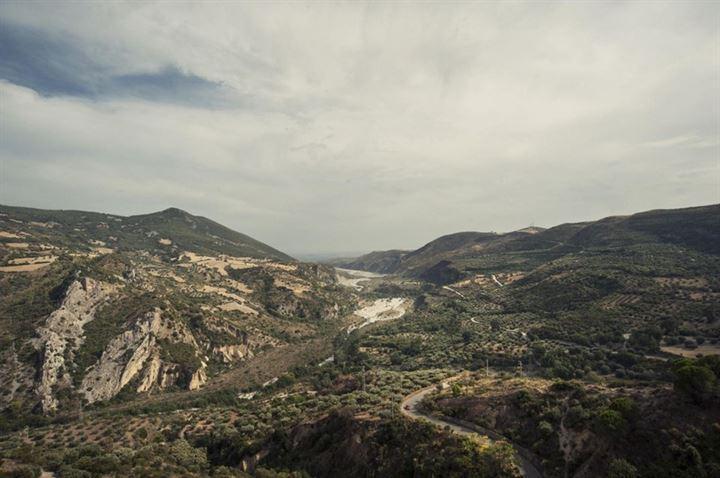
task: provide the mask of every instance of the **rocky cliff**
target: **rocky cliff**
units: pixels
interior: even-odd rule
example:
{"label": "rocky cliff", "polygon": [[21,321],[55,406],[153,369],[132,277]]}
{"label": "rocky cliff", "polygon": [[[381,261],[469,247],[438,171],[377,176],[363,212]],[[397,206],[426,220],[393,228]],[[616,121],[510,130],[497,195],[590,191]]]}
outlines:
{"label": "rocky cliff", "polygon": [[111,285],[88,278],[73,281],[67,291],[60,307],[49,316],[44,327],[39,329],[36,344],[42,355],[42,364],[37,385],[37,390],[43,410],[47,412],[57,409],[57,400],[54,395],[57,387],[68,387],[71,382],[70,375],[74,352],[80,347],[84,340],[84,326],[94,319],[96,310],[109,298],[115,287]]}

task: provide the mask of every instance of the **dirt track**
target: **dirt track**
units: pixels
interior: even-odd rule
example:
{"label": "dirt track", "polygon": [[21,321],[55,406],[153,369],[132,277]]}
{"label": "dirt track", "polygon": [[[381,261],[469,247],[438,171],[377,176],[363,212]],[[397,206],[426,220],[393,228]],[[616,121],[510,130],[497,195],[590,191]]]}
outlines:
{"label": "dirt track", "polygon": [[[408,395],[401,401],[400,410],[403,415],[411,419],[418,420],[424,420],[442,428],[448,428],[454,433],[465,436],[479,435],[496,440],[502,437],[497,433],[491,430],[485,430],[478,426],[471,428],[455,421],[450,421],[444,417],[440,416],[433,416],[424,414],[417,409],[417,405],[421,402],[424,397],[436,389],[437,385],[433,385],[416,391]],[[531,461],[527,459],[518,451],[518,447],[510,442],[512,446],[516,449],[516,457],[518,461],[520,470],[525,478],[542,478],[543,476],[537,468]],[[451,382],[455,381],[467,376],[467,371],[460,374],[446,379],[441,382],[442,387],[446,386]]]}

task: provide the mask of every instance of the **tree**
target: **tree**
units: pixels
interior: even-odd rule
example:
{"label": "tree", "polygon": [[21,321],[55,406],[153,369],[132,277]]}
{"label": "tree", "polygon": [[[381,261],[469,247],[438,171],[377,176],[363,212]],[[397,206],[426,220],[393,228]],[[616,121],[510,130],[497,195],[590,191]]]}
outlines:
{"label": "tree", "polygon": [[457,397],[460,396],[461,392],[461,388],[458,383],[454,383],[451,388],[453,397]]}
{"label": "tree", "polygon": [[543,420],[539,422],[538,426],[538,430],[540,434],[546,437],[552,435],[554,430],[553,429],[552,425],[548,422]]}
{"label": "tree", "polygon": [[698,404],[704,402],[713,394],[718,379],[711,369],[698,364],[694,361],[688,360],[682,360],[676,365],[675,372],[674,390],[679,393],[691,399]]}
{"label": "tree", "polygon": [[472,342],[474,338],[474,333],[470,330],[464,330],[462,334],[463,340],[465,344]]}
{"label": "tree", "polygon": [[626,420],[631,421],[635,420],[638,415],[638,406],[634,399],[630,397],[618,397],[613,399],[610,405],[610,408],[622,414],[622,415]]}
{"label": "tree", "polygon": [[612,435],[622,434],[626,429],[627,423],[622,414],[616,410],[605,408],[596,415],[596,423],[599,431]]}
{"label": "tree", "polygon": [[636,467],[635,467],[624,459],[615,459],[610,462],[608,469],[608,478],[636,478],[638,475]]}

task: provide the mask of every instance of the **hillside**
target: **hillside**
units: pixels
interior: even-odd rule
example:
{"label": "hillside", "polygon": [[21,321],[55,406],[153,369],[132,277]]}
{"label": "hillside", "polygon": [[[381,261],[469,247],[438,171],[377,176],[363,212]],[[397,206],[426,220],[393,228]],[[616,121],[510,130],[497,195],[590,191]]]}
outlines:
{"label": "hillside", "polygon": [[390,250],[386,251],[375,251],[354,259],[334,261],[334,265],[338,267],[365,271],[383,274],[388,273],[393,273],[397,271],[403,258],[409,251],[399,250]]}
{"label": "hillside", "polygon": [[155,213],[127,217],[93,212],[56,210],[44,210],[0,205],[0,214],[6,234],[20,234],[23,243],[28,243],[30,248],[44,240],[53,244],[74,248],[80,251],[88,251],[95,247],[134,251],[143,250],[165,253],[187,251],[202,254],[224,254],[242,257],[263,258],[291,262],[291,257],[244,234],[232,230],[204,217],[195,216],[176,208],[171,208]]}
{"label": "hillside", "polygon": [[[720,354],[720,255],[715,251],[717,205],[529,229],[503,234],[466,232],[444,236],[415,251],[377,252],[352,263],[394,274],[347,273],[328,266],[267,257],[273,250],[213,222],[176,210],[126,218],[96,213],[59,212],[4,208],[0,221],[0,460],[0,473],[51,470],[58,476],[166,476],[215,477],[336,476],[339,467],[349,476],[519,476],[518,446],[529,453],[544,477],[711,476],[718,468],[720,373],[715,357]],[[420,391],[426,394],[419,411],[435,417],[437,426],[412,421],[403,405]],[[466,434],[456,434],[442,424],[462,423]]]}
{"label": "hillside", "polygon": [[509,268],[529,270],[551,260],[585,250],[617,250],[629,247],[677,246],[703,253],[720,254],[720,205],[707,206],[670,210],[655,210],[622,217],[609,217],[597,221],[559,225],[548,229],[530,228],[503,234],[476,232],[461,232],[440,237],[416,250],[399,254],[395,251],[377,251],[345,263],[343,267],[421,278],[434,282],[450,282],[477,272],[505,272]]}
{"label": "hillside", "polygon": [[[0,228],[0,379],[4,392],[0,397],[0,408],[12,405],[44,414],[66,413],[97,403],[174,390],[197,390],[210,380],[267,351],[277,348],[287,349],[288,359],[274,364],[278,371],[292,363],[290,350],[316,338],[352,299],[337,286],[333,269],[317,265],[299,263],[260,242],[204,218],[174,208],[148,215],[125,217],[75,211],[44,211],[22,208],[1,207]],[[272,378],[269,367],[258,376],[248,377],[246,383]]]}

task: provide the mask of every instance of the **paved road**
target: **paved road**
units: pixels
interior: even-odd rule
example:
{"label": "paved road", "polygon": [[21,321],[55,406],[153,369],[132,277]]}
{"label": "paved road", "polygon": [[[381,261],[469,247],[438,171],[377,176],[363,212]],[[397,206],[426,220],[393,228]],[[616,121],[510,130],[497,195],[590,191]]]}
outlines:
{"label": "paved road", "polygon": [[[402,414],[412,419],[419,420],[424,420],[442,428],[448,427],[453,432],[463,436],[480,435],[477,431],[461,425],[446,421],[440,417],[431,416],[421,413],[417,407],[424,397],[435,390],[437,386],[433,385],[416,391],[408,395],[401,401],[400,410]],[[516,453],[516,457],[518,461],[521,472],[525,478],[541,478],[543,476],[535,466],[528,460]],[[444,386],[451,382],[466,376],[466,374],[461,374],[456,376],[448,378],[442,382]]]}

